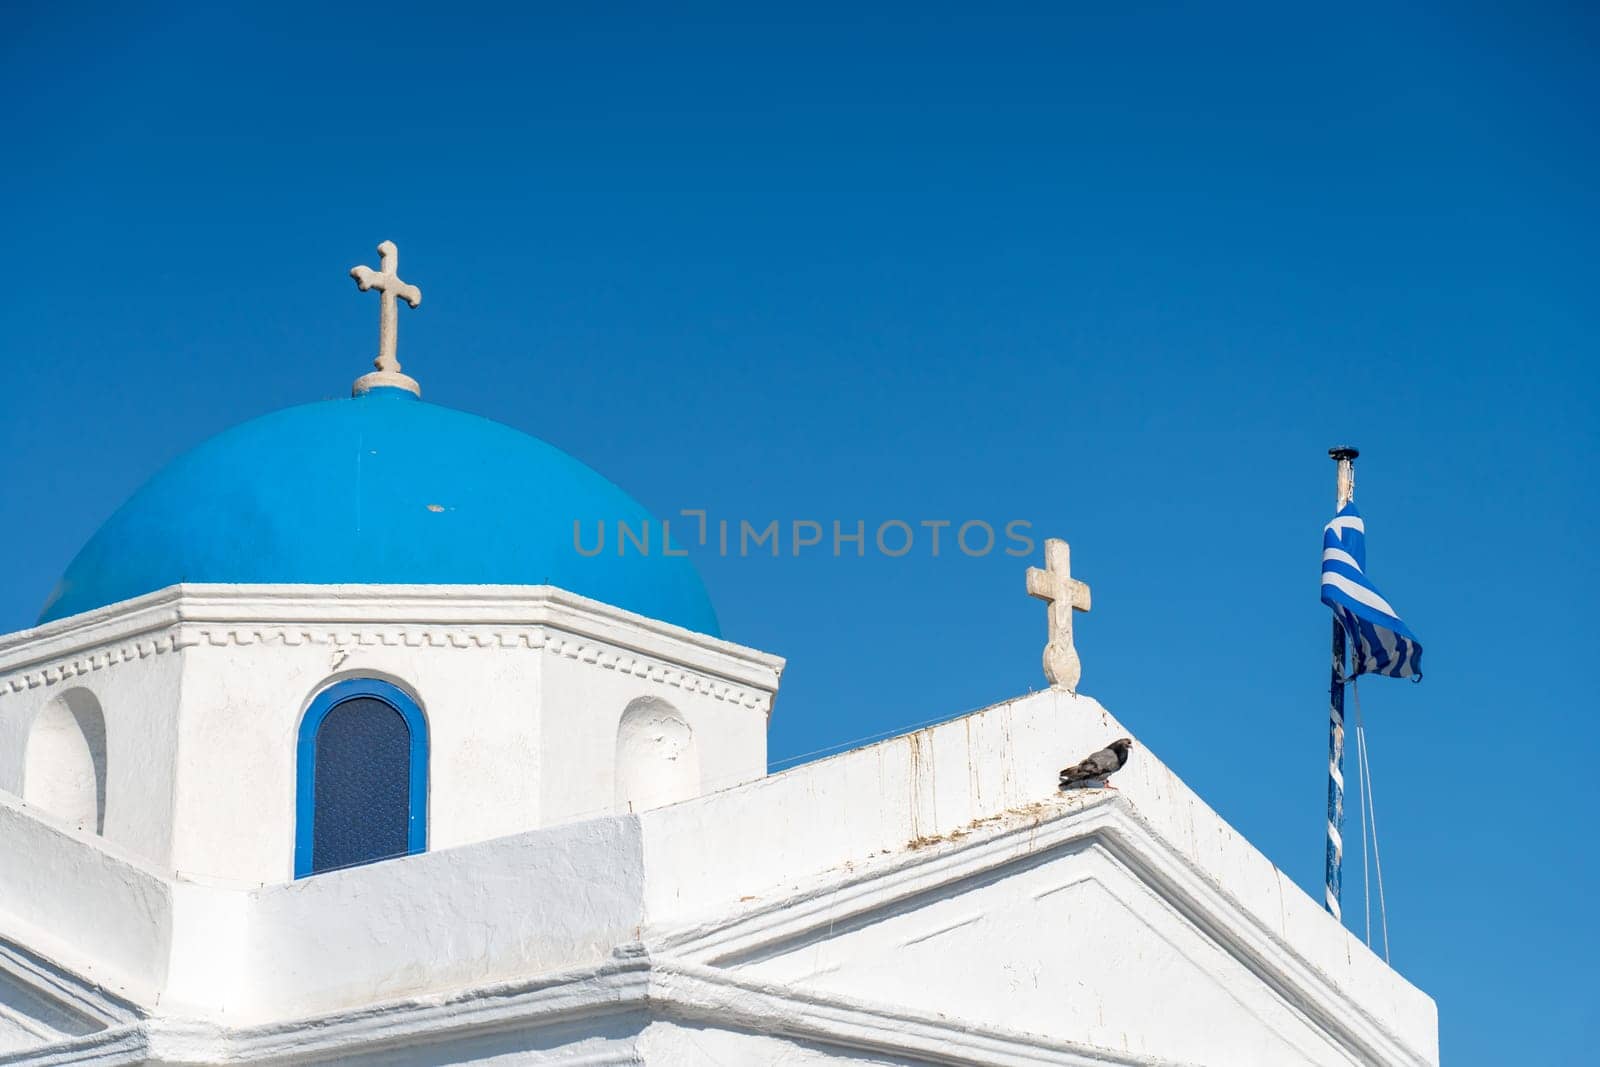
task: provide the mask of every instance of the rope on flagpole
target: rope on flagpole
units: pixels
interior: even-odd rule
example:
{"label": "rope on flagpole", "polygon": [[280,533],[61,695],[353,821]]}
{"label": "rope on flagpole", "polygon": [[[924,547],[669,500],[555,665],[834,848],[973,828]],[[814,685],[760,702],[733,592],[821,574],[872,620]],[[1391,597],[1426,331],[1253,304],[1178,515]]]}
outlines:
{"label": "rope on flagpole", "polygon": [[[1378,891],[1380,919],[1385,961],[1390,962],[1390,951],[1387,924],[1386,903],[1373,797],[1369,750],[1367,745],[1358,686],[1351,682],[1356,710],[1359,772],[1361,783],[1364,834],[1366,826],[1370,821],[1374,864]],[[1370,948],[1370,928],[1368,942]]]}
{"label": "rope on flagpole", "polygon": [[[1361,791],[1362,800],[1359,806],[1362,835],[1362,872],[1365,942],[1370,949],[1372,943],[1371,929],[1370,887],[1368,865],[1368,829],[1366,797],[1368,796],[1365,772],[1366,765],[1365,754],[1366,739],[1359,711],[1359,697],[1357,696],[1358,711],[1356,733],[1358,756],[1358,785]],[[1352,690],[1356,690],[1358,686],[1352,680]]]}

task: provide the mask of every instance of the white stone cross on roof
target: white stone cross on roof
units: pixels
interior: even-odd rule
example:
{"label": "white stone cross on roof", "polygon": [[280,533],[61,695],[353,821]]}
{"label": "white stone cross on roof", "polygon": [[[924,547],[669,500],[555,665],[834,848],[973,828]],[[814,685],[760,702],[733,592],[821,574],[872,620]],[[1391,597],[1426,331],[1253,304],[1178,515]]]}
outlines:
{"label": "white stone cross on roof", "polygon": [[1027,592],[1031,596],[1048,602],[1049,641],[1043,655],[1044,671],[1052,686],[1074,692],[1081,676],[1081,663],[1073,643],[1073,611],[1090,611],[1091,595],[1089,585],[1071,577],[1069,544],[1063,540],[1051,538],[1045,541],[1046,568],[1029,567],[1026,574]]}
{"label": "white stone cross on roof", "polygon": [[358,379],[354,384],[353,393],[359,395],[377,387],[399,387],[420,396],[420,386],[414,379],[402,373],[396,354],[397,342],[398,299],[403,299],[413,308],[419,306],[422,296],[419,288],[404,282],[399,278],[397,248],[393,242],[383,241],[377,249],[380,254],[380,271],[374,271],[365,265],[355,267],[349,272],[362,292],[377,288],[381,293],[380,310],[379,353],[374,363],[377,370]]}

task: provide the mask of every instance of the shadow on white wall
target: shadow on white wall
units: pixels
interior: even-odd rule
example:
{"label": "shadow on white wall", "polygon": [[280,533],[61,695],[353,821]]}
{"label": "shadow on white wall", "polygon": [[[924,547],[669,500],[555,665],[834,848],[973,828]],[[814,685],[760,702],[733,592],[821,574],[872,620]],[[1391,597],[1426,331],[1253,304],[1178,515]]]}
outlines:
{"label": "shadow on white wall", "polygon": [[99,834],[104,832],[106,789],[106,732],[103,712],[96,698],[88,689],[74,688],[60,694],[39,712],[30,729],[25,756],[22,794],[25,801],[79,827]]}
{"label": "shadow on white wall", "polygon": [[619,722],[616,749],[615,803],[618,811],[640,811],[661,806],[700,795],[700,762],[693,731],[681,713],[670,703],[657,697],[641,697],[627,704]]}

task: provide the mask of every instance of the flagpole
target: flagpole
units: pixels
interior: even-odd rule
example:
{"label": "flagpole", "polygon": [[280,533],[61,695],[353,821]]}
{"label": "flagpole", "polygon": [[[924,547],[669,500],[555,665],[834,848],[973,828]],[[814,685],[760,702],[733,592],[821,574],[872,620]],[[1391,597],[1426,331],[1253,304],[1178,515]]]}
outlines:
{"label": "flagpole", "polygon": [[[1329,771],[1327,814],[1327,840],[1325,862],[1325,907],[1337,919],[1341,919],[1342,837],[1344,814],[1344,793],[1343,770],[1345,730],[1344,713],[1344,664],[1346,657],[1346,639],[1342,625],[1335,616],[1332,626],[1332,665],[1330,686]],[[1355,447],[1342,446],[1329,449],[1329,456],[1337,462],[1337,508],[1341,509],[1353,498],[1354,488],[1353,460],[1360,454]]]}

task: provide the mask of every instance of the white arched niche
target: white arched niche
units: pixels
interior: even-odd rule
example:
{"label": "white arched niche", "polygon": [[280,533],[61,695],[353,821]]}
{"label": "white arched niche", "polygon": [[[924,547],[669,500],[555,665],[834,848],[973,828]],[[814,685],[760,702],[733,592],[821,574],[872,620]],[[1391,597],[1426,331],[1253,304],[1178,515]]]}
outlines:
{"label": "white arched niche", "polygon": [[25,801],[84,830],[103,833],[106,795],[106,734],[104,716],[97,698],[88,690],[75,687],[54,698],[38,714],[31,727],[26,744],[22,793]]}
{"label": "white arched niche", "polygon": [[679,711],[667,701],[657,697],[641,697],[630,702],[624,710],[619,723],[616,743],[615,802],[618,811],[641,811],[697,796],[701,792],[699,756],[692,729]]}

